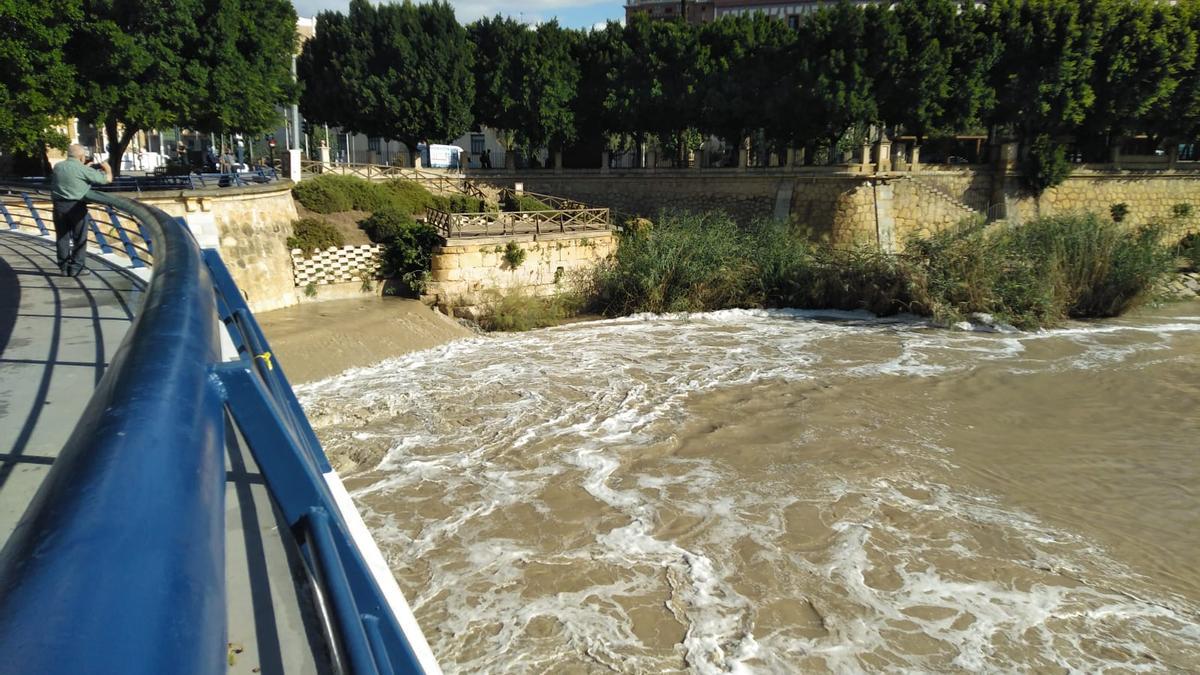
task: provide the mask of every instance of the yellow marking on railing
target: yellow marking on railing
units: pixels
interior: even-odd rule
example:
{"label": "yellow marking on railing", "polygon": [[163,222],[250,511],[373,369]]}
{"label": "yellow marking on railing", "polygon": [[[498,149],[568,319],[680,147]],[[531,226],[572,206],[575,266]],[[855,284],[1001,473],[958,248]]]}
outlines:
{"label": "yellow marking on railing", "polygon": [[255,358],[263,360],[268,370],[273,370],[273,365],[271,360],[273,355],[268,351],[261,354],[256,355]]}

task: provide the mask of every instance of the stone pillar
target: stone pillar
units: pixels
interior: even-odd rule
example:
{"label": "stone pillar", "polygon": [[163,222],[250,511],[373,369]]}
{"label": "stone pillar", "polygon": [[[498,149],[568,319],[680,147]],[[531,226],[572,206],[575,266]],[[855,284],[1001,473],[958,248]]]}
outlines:
{"label": "stone pillar", "polygon": [[331,168],[330,149],[325,141],[323,140],[319,148],[319,156],[323,171],[329,171]]}
{"label": "stone pillar", "polygon": [[515,153],[510,149],[505,149],[505,155],[504,166],[505,170],[511,172],[515,171]]}
{"label": "stone pillar", "polygon": [[555,174],[561,174],[563,169],[563,162],[562,151],[556,148],[553,152],[553,169]]}
{"label": "stone pillar", "polygon": [[861,150],[861,169],[863,173],[869,173],[872,171],[871,156],[871,145],[864,140]]}
{"label": "stone pillar", "polygon": [[610,160],[610,152],[607,150],[603,150],[601,153],[600,173],[605,174],[609,173],[610,167],[609,168]]}
{"label": "stone pillar", "polygon": [[301,182],[301,161],[302,151],[297,148],[288,150],[288,177],[294,182]]}
{"label": "stone pillar", "polygon": [[795,167],[797,162],[798,154],[795,148],[789,145],[785,151],[783,167],[790,169]]}
{"label": "stone pillar", "polygon": [[749,149],[743,145],[738,150],[738,165],[737,167],[739,171],[746,171],[748,167],[749,155]]}
{"label": "stone pillar", "polygon": [[415,152],[411,152],[412,166],[414,168],[422,168],[422,157],[421,153],[419,149]]}
{"label": "stone pillar", "polygon": [[657,162],[657,147],[651,147],[646,149],[646,164],[645,168],[652,173],[655,171]]}
{"label": "stone pillar", "polygon": [[877,143],[877,160],[876,171],[880,173],[890,172],[892,168],[891,155],[891,142],[886,136],[882,136]]}
{"label": "stone pillar", "polygon": [[708,162],[708,151],[706,147],[702,146],[697,152],[697,160],[695,168],[697,170],[702,170]]}
{"label": "stone pillar", "polygon": [[374,151],[368,151],[367,156],[367,164],[372,164],[370,165],[378,164],[378,153]]}
{"label": "stone pillar", "polygon": [[915,144],[914,144],[912,149],[911,156],[909,163],[909,169],[911,172],[915,172],[919,171],[920,165],[919,161],[920,155],[920,146]]}
{"label": "stone pillar", "polygon": [[1120,170],[1121,158],[1121,142],[1119,138],[1110,149],[1110,162],[1114,170]]}
{"label": "stone pillar", "polygon": [[1166,151],[1167,155],[1167,166],[1168,170],[1175,170],[1178,159],[1179,144],[1173,140],[1169,140],[1169,144]]}

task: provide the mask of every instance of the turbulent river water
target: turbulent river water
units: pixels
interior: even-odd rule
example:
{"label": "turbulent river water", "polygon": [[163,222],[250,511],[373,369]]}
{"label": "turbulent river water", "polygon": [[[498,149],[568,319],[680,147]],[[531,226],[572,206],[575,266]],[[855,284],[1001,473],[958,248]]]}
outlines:
{"label": "turbulent river water", "polygon": [[346,480],[447,673],[934,671],[1200,671],[1200,303],[1146,310],[1137,316],[1034,333],[984,333],[937,329],[915,319],[877,319],[868,315],[787,311],[736,311],[598,321],[527,333],[472,338],[297,388],[329,453],[368,461]]}

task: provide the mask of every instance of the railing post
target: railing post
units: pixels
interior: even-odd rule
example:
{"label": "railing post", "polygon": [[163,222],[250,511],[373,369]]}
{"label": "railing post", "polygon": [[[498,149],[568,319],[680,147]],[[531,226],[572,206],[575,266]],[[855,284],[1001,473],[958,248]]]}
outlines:
{"label": "railing post", "polygon": [[15,230],[19,229],[19,225],[15,221],[3,202],[0,202],[0,213],[2,213],[5,219],[8,224],[10,229]]}
{"label": "railing post", "polygon": [[145,266],[132,242],[123,228],[115,211],[111,206],[107,206],[106,209],[113,227],[122,243],[127,255],[130,259],[133,267],[137,268]]}
{"label": "railing post", "polygon": [[26,205],[39,229],[40,233],[48,236],[49,232],[38,211],[34,206],[28,192],[23,192],[22,196]]}
{"label": "railing post", "polygon": [[93,233],[93,235],[98,245],[103,253],[108,254],[112,253],[112,247],[108,244],[107,240],[102,233],[98,225],[90,213],[87,213],[85,217]]}

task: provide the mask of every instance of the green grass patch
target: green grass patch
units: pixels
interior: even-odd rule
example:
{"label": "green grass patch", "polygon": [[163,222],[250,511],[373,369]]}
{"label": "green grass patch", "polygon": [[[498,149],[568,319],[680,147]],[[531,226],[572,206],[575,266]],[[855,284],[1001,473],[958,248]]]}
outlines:
{"label": "green grass patch", "polygon": [[293,189],[293,195],[305,208],[318,213],[331,213],[352,210],[373,212],[388,209],[402,211],[411,214],[420,213],[435,205],[437,198],[419,183],[403,179],[396,179],[384,182],[372,182],[354,176],[326,174],[299,182]]}

